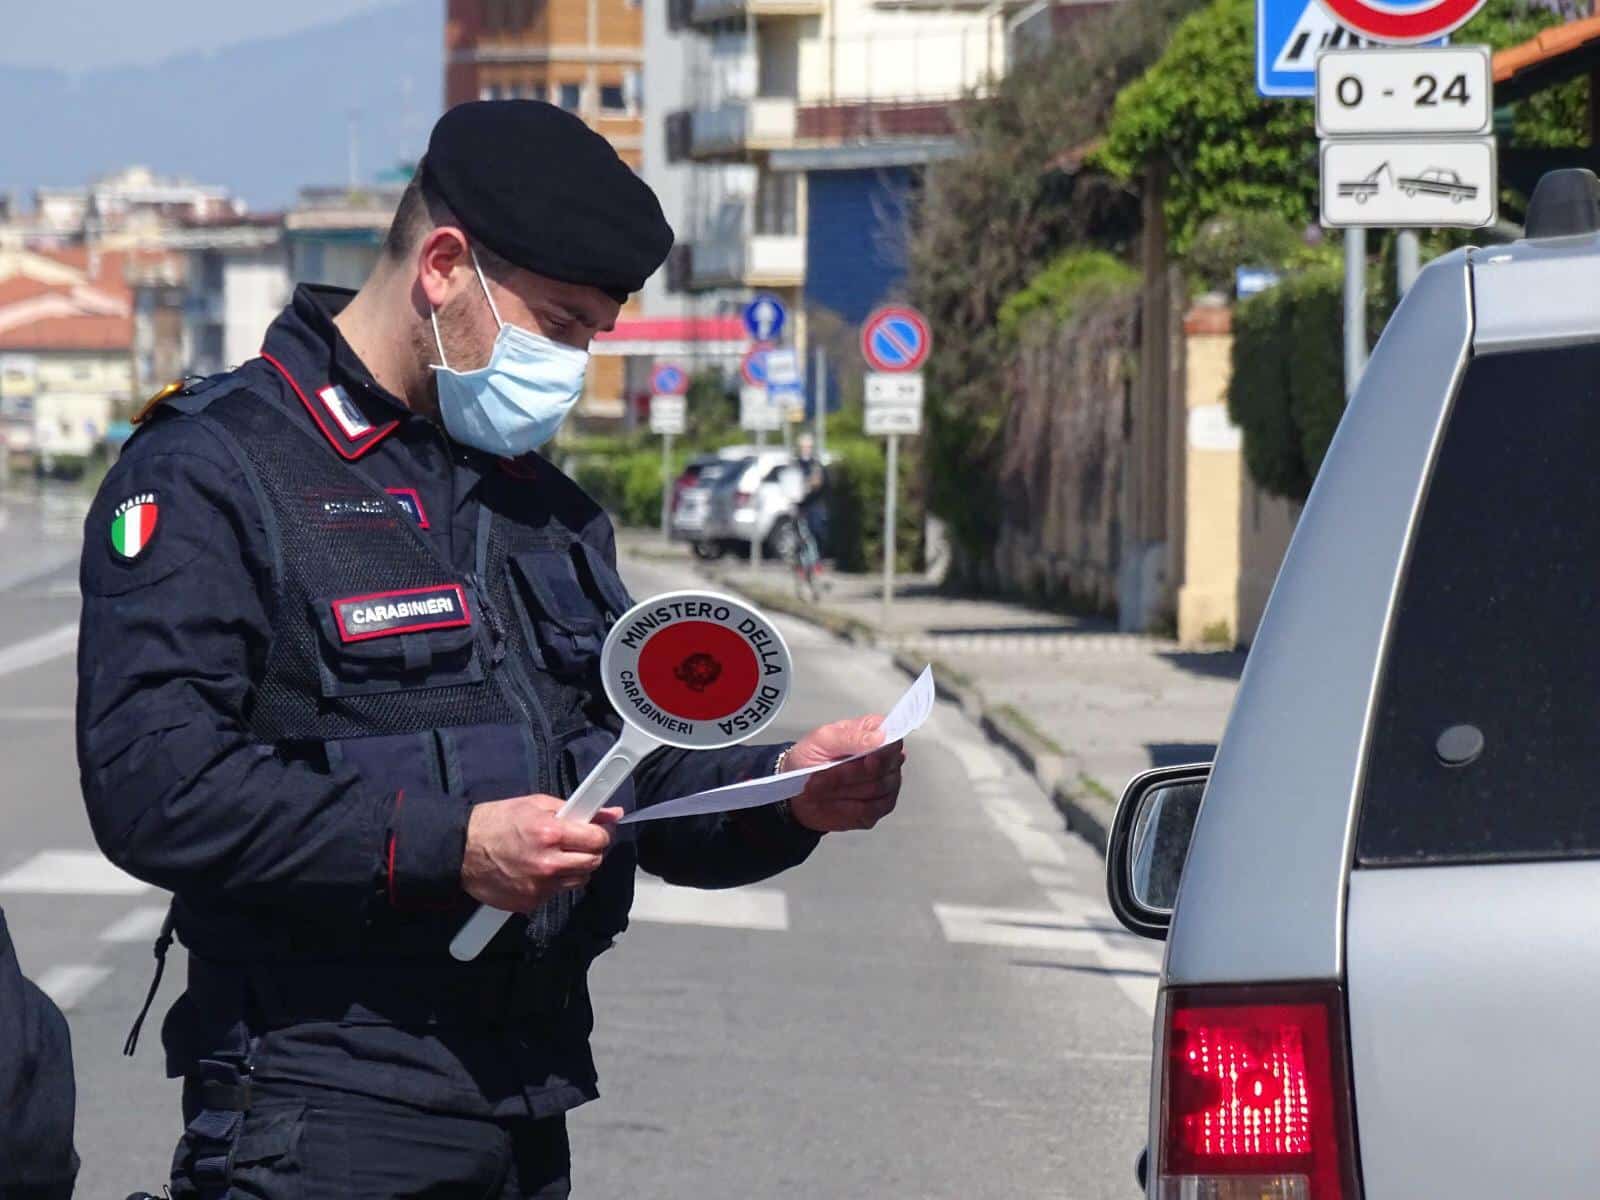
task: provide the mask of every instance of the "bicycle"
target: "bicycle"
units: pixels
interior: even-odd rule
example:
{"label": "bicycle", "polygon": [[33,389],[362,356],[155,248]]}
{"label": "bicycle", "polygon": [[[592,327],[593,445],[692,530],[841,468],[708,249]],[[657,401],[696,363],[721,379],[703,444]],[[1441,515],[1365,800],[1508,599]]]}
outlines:
{"label": "bicycle", "polygon": [[794,573],[797,597],[815,604],[820,600],[820,590],[818,580],[821,573],[821,556],[819,547],[803,513],[796,511],[789,516],[794,536],[789,539],[787,558]]}

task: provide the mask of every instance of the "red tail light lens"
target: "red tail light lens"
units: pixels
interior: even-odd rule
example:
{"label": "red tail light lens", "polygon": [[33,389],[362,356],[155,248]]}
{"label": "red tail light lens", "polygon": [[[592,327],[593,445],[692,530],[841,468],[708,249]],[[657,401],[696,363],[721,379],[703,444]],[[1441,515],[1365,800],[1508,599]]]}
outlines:
{"label": "red tail light lens", "polygon": [[742,507],[747,506],[755,493],[741,490],[736,492],[735,497],[736,506]]}
{"label": "red tail light lens", "polygon": [[1158,1195],[1164,1200],[1357,1200],[1343,998],[1332,984],[1282,987],[1172,989],[1167,1000]]}

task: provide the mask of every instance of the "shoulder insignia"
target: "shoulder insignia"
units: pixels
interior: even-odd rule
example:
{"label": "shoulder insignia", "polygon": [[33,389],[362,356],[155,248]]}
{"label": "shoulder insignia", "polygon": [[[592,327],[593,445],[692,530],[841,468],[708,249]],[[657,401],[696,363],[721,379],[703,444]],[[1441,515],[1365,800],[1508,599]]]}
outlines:
{"label": "shoulder insignia", "polygon": [[132,425],[139,426],[157,414],[163,407],[189,414],[198,413],[220,396],[212,394],[236,377],[237,372],[225,372],[208,377],[188,376],[172,381],[152,396],[132,419]]}
{"label": "shoulder insignia", "polygon": [[183,390],[187,382],[184,377],[167,384],[150,397],[132,418],[131,423],[136,426],[145,422],[162,403]]}

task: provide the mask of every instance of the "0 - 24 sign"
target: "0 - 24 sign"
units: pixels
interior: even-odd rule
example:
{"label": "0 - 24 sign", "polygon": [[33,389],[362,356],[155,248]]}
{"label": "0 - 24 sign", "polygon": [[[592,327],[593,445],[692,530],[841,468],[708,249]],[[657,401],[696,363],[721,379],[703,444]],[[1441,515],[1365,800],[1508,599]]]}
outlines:
{"label": "0 - 24 sign", "polygon": [[1489,133],[1492,122],[1492,82],[1490,54],[1486,46],[1464,46],[1326,51],[1318,58],[1316,88],[1316,122],[1318,137],[1401,136],[1475,136]]}

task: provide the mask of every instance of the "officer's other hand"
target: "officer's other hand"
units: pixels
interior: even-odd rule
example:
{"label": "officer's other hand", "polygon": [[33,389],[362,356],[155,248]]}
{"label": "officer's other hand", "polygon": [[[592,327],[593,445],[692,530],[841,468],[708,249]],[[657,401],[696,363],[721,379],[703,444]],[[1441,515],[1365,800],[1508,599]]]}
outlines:
{"label": "officer's other hand", "polygon": [[881,716],[866,716],[832,723],[812,731],[793,746],[785,763],[786,770],[817,766],[879,747],[868,756],[810,777],[804,791],[790,802],[790,812],[799,823],[816,832],[832,832],[872,828],[896,807],[905,755],[902,742],[882,746]]}
{"label": "officer's other hand", "polygon": [[611,829],[624,813],[620,808],[602,808],[591,824],[556,818],[563,801],[549,795],[534,794],[478,804],[470,812],[462,871],[462,888],[475,899],[505,911],[529,912],[560,892],[583,886],[601,863],[612,842]]}

